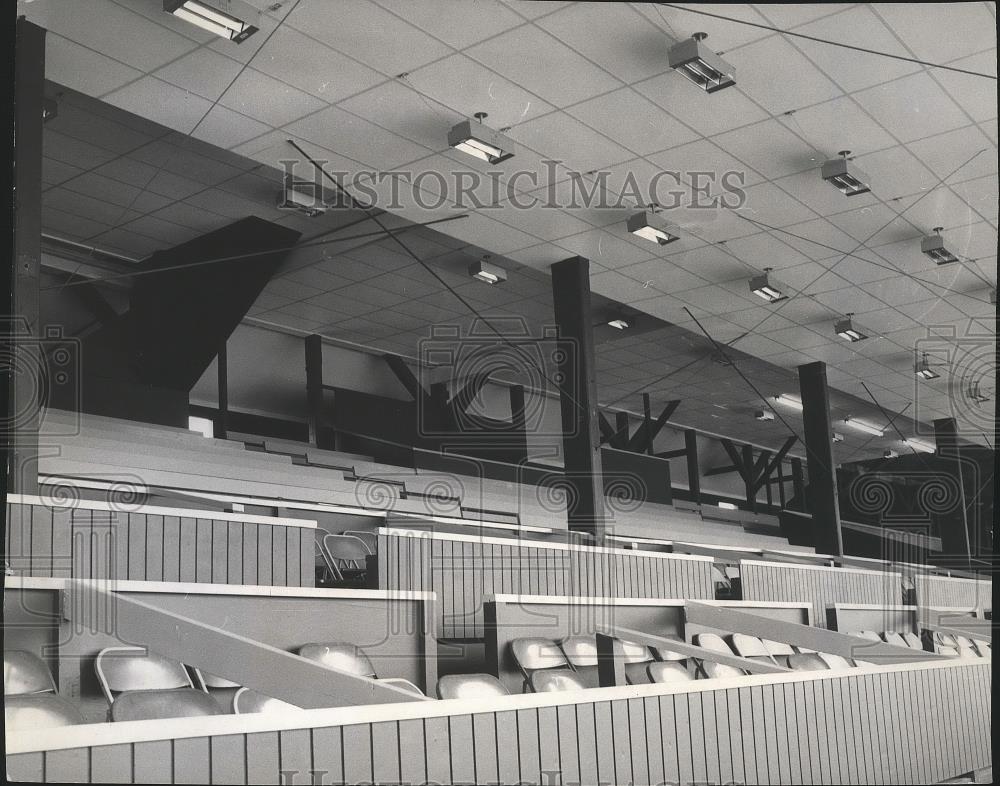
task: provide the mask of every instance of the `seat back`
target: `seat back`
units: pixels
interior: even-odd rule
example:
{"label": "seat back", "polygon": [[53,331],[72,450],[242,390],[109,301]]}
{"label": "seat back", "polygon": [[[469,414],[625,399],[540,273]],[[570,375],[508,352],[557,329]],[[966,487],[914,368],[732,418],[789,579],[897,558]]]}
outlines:
{"label": "seat back", "polygon": [[438,681],[436,691],[439,699],[469,699],[508,695],[509,691],[495,676],[487,674],[477,673],[475,674],[454,674],[441,677]]}
{"label": "seat back", "polygon": [[711,633],[703,633],[695,635],[693,640],[695,644],[707,650],[731,655],[734,652],[721,636]]}
{"label": "seat back", "polygon": [[784,642],[780,642],[766,639],[762,639],[763,644],[768,653],[776,660],[796,654],[796,651],[794,647]]}
{"label": "seat back", "polygon": [[884,641],[889,644],[896,646],[909,648],[910,646],[899,632],[891,631],[885,631],[882,635]]}
{"label": "seat back", "polygon": [[817,653],[795,653],[786,657],[789,668],[795,671],[804,671],[827,670],[832,667]]}
{"label": "seat back", "polygon": [[585,690],[587,687],[575,673],[568,669],[553,668],[537,670],[532,673],[529,679],[530,686],[534,692],[560,692],[578,690]]}
{"label": "seat back", "polygon": [[510,642],[511,651],[519,667],[526,676],[539,670],[568,667],[569,663],[562,651],[553,640],[541,638],[519,638]]}
{"label": "seat back", "polygon": [[371,555],[376,554],[377,548],[377,534],[373,532],[349,530],[346,530],[339,534],[346,536],[354,537],[362,541]]}
{"label": "seat back", "polygon": [[[662,647],[657,647],[651,649],[661,661],[686,661],[688,656]],[[662,638],[673,639],[681,643],[680,637],[672,634],[662,636]]]}
{"label": "seat back", "polygon": [[923,644],[919,636],[911,632],[903,632],[901,636],[905,644],[912,649],[922,650],[924,649]]}
{"label": "seat back", "polygon": [[202,690],[215,689],[224,689],[241,688],[239,684],[230,680],[205,672],[200,671],[198,668],[193,669],[195,677],[194,683]]}
{"label": "seat back", "polygon": [[203,692],[192,688],[172,689],[126,691],[120,694],[111,706],[111,720],[115,722],[205,716],[224,714],[215,699]]}
{"label": "seat back", "polygon": [[21,650],[4,650],[4,696],[13,696],[51,692],[55,692],[56,688],[51,672],[43,660],[35,654]]}
{"label": "seat back", "polygon": [[877,642],[882,642],[882,637],[877,632],[868,630],[863,630],[848,634],[857,637],[862,638]]}
{"label": "seat back", "polygon": [[387,677],[389,678],[379,678],[375,681],[385,684],[389,684],[420,697],[426,696],[420,688],[410,681],[404,678]]}
{"label": "seat back", "polygon": [[763,641],[757,637],[745,634],[736,633],[728,637],[729,644],[734,652],[738,655],[745,658],[770,662],[774,661]]}
{"label": "seat back", "polygon": [[645,684],[649,682],[647,665],[655,660],[647,646],[627,641],[621,641],[625,675],[629,684]]}
{"label": "seat back", "polygon": [[655,661],[647,664],[647,675],[650,682],[660,684],[667,683],[693,681],[695,677],[683,664],[677,661]]}
{"label": "seat back", "polygon": [[256,692],[244,687],[237,691],[233,698],[233,710],[234,714],[265,713],[274,714],[302,710],[297,706]]}
{"label": "seat back", "polygon": [[64,699],[53,693],[35,693],[6,696],[4,701],[5,707],[5,729],[18,731],[49,728],[86,723],[79,709]]}
{"label": "seat back", "polygon": [[729,678],[733,677],[744,676],[743,670],[726,664],[722,664],[710,661],[706,661],[702,663],[702,671],[706,679]]}
{"label": "seat back", "polygon": [[328,533],[321,539],[327,552],[341,570],[365,570],[367,557],[372,554],[363,540],[353,535],[341,535]]}
{"label": "seat back", "polygon": [[370,660],[362,649],[353,644],[337,642],[331,643],[312,643],[304,645],[299,649],[298,654],[303,657],[333,669],[358,676],[376,678],[376,673]]}
{"label": "seat back", "polygon": [[824,662],[829,669],[834,670],[848,669],[852,668],[851,663],[845,658],[839,655],[819,652],[821,653],[816,653],[817,657]]}
{"label": "seat back", "polygon": [[168,690],[178,688],[194,688],[193,683],[187,671],[181,663],[164,657],[140,647],[110,647],[102,650],[96,657],[95,664],[98,679],[109,702],[114,702],[116,694],[127,691]]}
{"label": "seat back", "polygon": [[574,635],[563,640],[560,645],[566,659],[575,670],[583,667],[596,667],[598,663],[596,636]]}
{"label": "seat back", "polygon": [[962,658],[976,658],[981,657],[980,653],[975,647],[971,639],[957,634],[954,637],[958,646],[958,656]]}

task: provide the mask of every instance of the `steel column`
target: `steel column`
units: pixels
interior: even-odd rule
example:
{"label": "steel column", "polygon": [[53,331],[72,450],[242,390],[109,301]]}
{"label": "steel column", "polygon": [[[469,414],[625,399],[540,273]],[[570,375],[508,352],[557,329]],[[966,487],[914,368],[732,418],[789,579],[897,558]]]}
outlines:
{"label": "steel column", "polygon": [[818,552],[839,556],[843,555],[843,549],[835,462],[833,454],[832,429],[826,369],[826,363],[819,361],[798,366],[805,444],[807,453],[809,485],[809,497],[815,541],[814,546]]}

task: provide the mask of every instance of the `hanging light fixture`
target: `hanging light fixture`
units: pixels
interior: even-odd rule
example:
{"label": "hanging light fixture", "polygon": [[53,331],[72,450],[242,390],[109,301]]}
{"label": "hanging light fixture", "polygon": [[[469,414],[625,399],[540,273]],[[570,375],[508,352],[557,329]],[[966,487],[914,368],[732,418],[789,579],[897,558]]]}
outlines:
{"label": "hanging light fixture", "polygon": [[875,436],[880,437],[884,437],[884,429],[857,419],[849,415],[842,420],[844,424],[859,431]]}
{"label": "hanging light fixture", "polygon": [[787,296],[782,293],[769,279],[769,274],[773,268],[765,268],[762,274],[751,278],[749,282],[750,291],[770,303],[778,302],[787,299]]}
{"label": "hanging light fixture", "polygon": [[854,327],[852,322],[853,312],[848,312],[843,319],[839,320],[835,323],[835,330],[838,336],[853,343],[868,339],[867,335],[862,333]]}
{"label": "hanging light fixture", "polygon": [[920,452],[932,453],[936,453],[936,446],[932,444],[912,437],[902,439],[903,444],[911,448]]}
{"label": "hanging light fixture", "polygon": [[449,131],[447,139],[449,146],[494,165],[514,157],[514,143],[509,138],[485,125],[482,121],[489,116],[484,112],[478,112],[473,116],[477,122],[465,120],[457,124]]}
{"label": "hanging light fixture", "polygon": [[654,206],[650,205],[649,209],[634,214],[629,217],[626,225],[629,232],[644,239],[657,243],[662,246],[666,245],[679,239],[679,228],[655,213]]}
{"label": "hanging light fixture", "polygon": [[668,65],[709,94],[734,85],[734,68],[717,54],[702,43],[707,37],[707,33],[697,32],[689,39],[674,44],[668,51]]}
{"label": "hanging light fixture", "polygon": [[958,257],[947,249],[944,244],[944,240],[941,234],[943,227],[935,227],[933,230],[934,234],[923,237],[921,241],[921,252],[930,258],[938,265],[950,264],[958,261]]}
{"label": "hanging light fixture", "polygon": [[867,183],[869,178],[849,159],[851,151],[843,150],[837,154],[841,157],[826,161],[822,166],[821,170],[822,178],[832,184],[846,196],[855,196],[870,191],[870,187]]}
{"label": "hanging light fixture", "polygon": [[228,13],[224,12],[201,0],[163,0],[163,10],[175,16],[221,37],[239,44],[258,31],[258,28]]}
{"label": "hanging light fixture", "polygon": [[941,375],[933,370],[929,361],[926,351],[919,362],[915,363],[915,374],[922,379],[927,380],[931,380],[939,378]]}
{"label": "hanging light fixture", "polygon": [[507,271],[503,268],[487,261],[489,257],[484,257],[469,266],[469,273],[472,277],[491,285],[495,285],[503,282],[507,280]]}

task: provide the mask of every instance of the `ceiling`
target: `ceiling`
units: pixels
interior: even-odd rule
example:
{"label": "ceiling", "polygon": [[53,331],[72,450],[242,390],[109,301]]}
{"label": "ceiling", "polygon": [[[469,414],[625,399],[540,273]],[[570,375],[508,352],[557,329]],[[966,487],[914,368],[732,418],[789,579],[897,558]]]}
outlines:
{"label": "ceiling", "polygon": [[[637,390],[648,389],[657,401],[684,398],[680,422],[764,444],[779,444],[788,432],[782,422],[758,423],[747,414],[760,401],[734,369],[706,360],[657,383],[707,345],[702,329],[739,351],[761,393],[795,392],[795,366],[822,359],[848,413],[886,423],[863,385],[888,412],[905,412],[904,434],[940,416],[957,415],[970,439],[993,430],[993,401],[977,405],[966,393],[970,378],[995,395],[995,312],[987,293],[997,285],[997,81],[849,50],[694,13],[691,8],[789,31],[978,72],[996,73],[995,3],[663,7],[650,4],[344,1],[333,14],[321,0],[287,0],[255,18],[261,31],[239,46],[213,38],[163,12],[159,0],[36,0],[18,3],[19,12],[48,29],[47,78],[140,117],[87,127],[73,121],[72,92],[46,130],[46,231],[135,258],[171,246],[252,212],[316,235],[362,218],[347,209],[309,220],[274,208],[278,161],[296,156],[287,138],[344,173],[388,169],[449,173],[478,163],[447,147],[449,126],[479,110],[518,144],[515,157],[497,167],[500,200],[480,209],[422,208],[411,183],[387,177],[376,189],[382,197],[395,185],[400,204],[383,217],[392,226],[454,218],[402,236],[477,310],[523,314],[531,324],[551,318],[547,265],[575,254],[591,259],[593,291],[677,326],[615,342],[598,351],[602,401],[637,410]],[[392,242],[360,238],[347,245],[307,247],[271,283],[251,313],[272,324],[413,354],[415,337],[433,322],[469,320],[469,310]],[[566,194],[570,171],[608,170],[607,191],[621,191],[630,172],[642,183],[659,171],[744,172],[747,202],[739,209],[694,210],[689,197],[667,217],[681,226],[682,239],[662,249],[624,231],[630,207],[518,210],[509,195]],[[666,67],[669,43],[701,29],[736,70],[737,86],[708,96]],[[819,178],[819,165],[845,148],[871,177],[872,193],[847,199]],[[919,239],[937,225],[963,262],[939,268],[919,253]],[[511,268],[507,283],[491,288],[468,279],[463,268],[483,253]],[[767,306],[749,292],[746,279],[768,266],[792,298]],[[918,386],[913,374],[913,349],[928,347],[943,377]],[[833,335],[832,322],[847,311],[871,338],[852,346]],[[845,455],[875,455],[894,441],[858,437]],[[425,202],[438,195],[435,181],[425,177],[419,195]],[[507,181],[516,170],[536,171],[537,182]],[[342,230],[342,236],[373,231],[370,221]],[[544,158],[566,161],[550,174]]]}

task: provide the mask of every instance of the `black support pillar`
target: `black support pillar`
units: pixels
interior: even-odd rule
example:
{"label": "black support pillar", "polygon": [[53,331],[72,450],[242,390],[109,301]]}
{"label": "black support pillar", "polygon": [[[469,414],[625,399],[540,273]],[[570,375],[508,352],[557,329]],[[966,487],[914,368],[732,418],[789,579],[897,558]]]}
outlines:
{"label": "black support pillar", "polygon": [[322,338],[317,333],[305,337],[305,357],[307,400],[307,410],[310,444],[319,447],[320,432],[323,426],[322,414],[323,406],[323,371]]}
{"label": "black support pillar", "polygon": [[7,446],[8,467],[7,488],[9,492],[36,494],[38,490],[39,418],[44,392],[38,381],[45,378],[39,319],[39,292],[41,249],[41,199],[42,133],[45,67],[45,30],[21,18],[16,19],[14,69],[14,243],[9,276],[10,294],[8,317],[0,329],[6,334],[3,339],[14,355],[7,360],[8,410],[5,414],[3,431]]}
{"label": "black support pillar", "polygon": [[228,367],[227,340],[220,343],[217,359],[218,414],[218,421],[215,436],[223,439],[227,438],[228,431],[229,411],[228,382]]}
{"label": "black support pillar", "polygon": [[685,434],[686,462],[689,488],[693,503],[701,505],[699,457],[698,452],[697,432],[691,429],[686,429]]}
{"label": "black support pillar", "polygon": [[604,538],[606,521],[596,385],[592,310],[588,259],[575,257],[554,264],[551,268],[555,319],[559,332],[560,355],[559,373],[565,476],[572,490],[567,508],[569,530],[593,535],[600,543]]}
{"label": "black support pillar", "polygon": [[937,458],[954,480],[954,491],[958,496],[955,506],[946,514],[936,516],[939,537],[941,538],[943,555],[950,564],[967,565],[972,555],[967,508],[967,475],[958,441],[956,422],[954,418],[934,419],[935,438],[937,450]]}
{"label": "black support pillar", "polygon": [[819,361],[798,366],[801,398],[803,406],[802,417],[803,421],[809,483],[809,504],[811,509],[816,551],[837,556],[843,556],[843,544],[841,531],[836,473],[836,466],[834,462],[828,386],[825,363]]}

